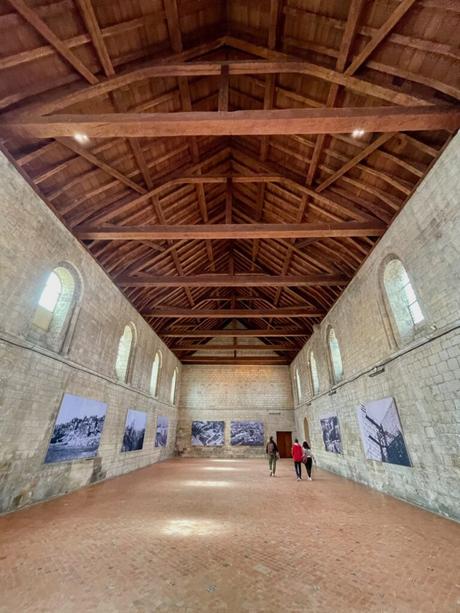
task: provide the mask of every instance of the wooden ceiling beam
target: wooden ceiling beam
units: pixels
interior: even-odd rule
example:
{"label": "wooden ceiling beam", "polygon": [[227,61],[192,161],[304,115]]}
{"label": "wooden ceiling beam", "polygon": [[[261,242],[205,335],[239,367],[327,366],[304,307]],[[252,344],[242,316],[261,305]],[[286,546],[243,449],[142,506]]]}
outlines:
{"label": "wooden ceiling beam", "polygon": [[[365,0],[352,0],[349,10],[346,25],[342,37],[341,44],[336,63],[336,70],[343,74],[354,40],[356,35],[360,17]],[[323,134],[317,137],[311,161],[308,168],[307,177],[307,185],[312,185],[326,140],[327,136]],[[326,103],[326,106],[330,108],[336,106],[339,96],[340,88],[340,84],[336,83],[332,83],[330,87]]]}
{"label": "wooden ceiling beam", "polygon": [[[302,73],[332,83],[343,86],[361,94],[390,102],[396,104],[405,106],[426,105],[432,105],[431,101],[425,99],[417,96],[413,96],[366,80],[345,74],[335,70],[301,60],[303,64],[303,68]],[[298,57],[277,51],[272,50],[254,43],[231,36],[225,36],[222,40],[223,43],[234,48],[251,54],[269,61],[290,61],[295,62],[300,61]],[[256,74],[253,70],[250,74]]]}
{"label": "wooden ceiling beam", "polygon": [[[104,223],[116,216],[129,213],[138,209],[140,205],[149,200],[154,196],[158,196],[161,192],[170,187],[174,183],[169,183],[184,175],[184,169],[170,174],[160,182],[160,179],[156,178],[153,187],[142,195],[129,200],[123,203],[113,203],[99,210],[95,216],[89,221],[92,223]],[[199,164],[194,164],[187,169],[186,176],[190,172],[196,172],[205,164],[210,163],[224,153],[227,148],[219,150],[208,157],[203,159]]]}
{"label": "wooden ceiling beam", "polygon": [[359,164],[360,162],[371,154],[396,135],[398,133],[391,133],[387,134],[384,134],[378,137],[329,177],[316,187],[316,191],[321,192],[333,183],[352,168]]}
{"label": "wooden ceiling beam", "polygon": [[259,329],[219,329],[185,330],[177,330],[173,329],[163,331],[162,336],[166,338],[218,338],[235,337],[242,338],[246,337],[250,338],[267,337],[281,338],[310,336],[310,331],[302,329],[291,329],[287,328],[282,330],[269,328],[263,328]]}
{"label": "wooden ceiling beam", "polygon": [[358,69],[367,59],[397,24],[417,0],[402,0],[390,16],[372,37],[359,54],[354,59],[350,65],[345,71],[345,75],[353,75]]}
{"label": "wooden ceiling beam", "polygon": [[208,239],[217,240],[265,238],[314,238],[362,236],[382,236],[386,229],[386,225],[378,221],[368,222],[307,223],[287,224],[209,224],[179,225],[128,226],[104,226],[100,227],[88,226],[79,226],[75,228],[75,235],[82,240],[155,240]]}
{"label": "wooden ceiling beam", "polygon": [[24,0],[6,0],[47,42],[58,52],[58,54],[67,62],[86,80],[93,85],[99,82],[99,80],[68,47],[66,43],[59,39],[37,13],[37,12],[28,6]]}
{"label": "wooden ceiling beam", "polygon": [[220,319],[243,318],[243,319],[269,317],[278,318],[312,318],[323,317],[325,313],[311,307],[286,307],[255,309],[238,309],[234,308],[224,309],[193,309],[175,308],[172,307],[168,308],[159,308],[141,313],[145,318],[167,318],[188,319],[192,318],[207,319]]}
{"label": "wooden ceiling beam", "polygon": [[79,145],[69,138],[58,138],[57,141],[62,145],[85,159],[90,163],[99,168],[125,185],[140,194],[145,194],[147,190],[130,179],[128,177],[100,159],[82,146]]}
{"label": "wooden ceiling beam", "polygon": [[242,357],[208,356],[204,357],[193,356],[189,357],[185,357],[181,358],[181,363],[186,365],[189,364],[201,364],[230,365],[261,365],[270,366],[268,365],[278,366],[283,365],[288,366],[292,360],[282,357],[262,357],[258,356],[248,357]]}
{"label": "wooden ceiling beam", "polygon": [[286,343],[280,343],[271,345],[267,344],[239,344],[235,345],[215,344],[205,344],[201,345],[196,343],[183,343],[180,345],[175,345],[170,347],[171,350],[175,352],[188,351],[188,352],[201,351],[211,352],[212,351],[225,351],[229,350],[244,351],[280,351],[293,352],[297,353],[302,347],[301,345],[294,345]]}
{"label": "wooden ceiling beam", "polygon": [[212,287],[295,287],[326,286],[340,286],[348,284],[349,280],[345,275],[337,274],[322,275],[318,274],[281,276],[262,274],[238,274],[234,275],[222,274],[203,274],[180,276],[169,276],[144,273],[136,276],[122,275],[117,278],[117,284],[122,287],[167,287],[171,288],[182,287],[193,287],[197,288]]}
{"label": "wooden ceiling beam", "polygon": [[[111,25],[101,29],[102,38],[112,38],[133,30],[137,30],[142,28],[147,27],[151,24],[155,24],[165,16],[161,12],[157,10],[153,13],[145,14],[141,17],[136,18]],[[12,67],[30,62],[50,56],[56,53],[55,48],[51,45],[45,45],[4,57],[0,59],[0,70]],[[61,41],[70,49],[83,46],[91,42],[91,37],[87,34],[80,34]],[[35,10],[39,13],[41,7],[37,6]]]}
{"label": "wooden ceiling beam", "polygon": [[16,135],[24,137],[49,138],[72,136],[78,132],[94,138],[129,137],[167,137],[190,136],[321,134],[350,133],[357,128],[370,132],[420,131],[457,130],[460,126],[460,108],[447,106],[413,107],[386,107],[299,109],[267,110],[224,112],[130,113],[78,114],[64,114],[42,117],[32,116],[4,119],[0,122],[0,136]]}
{"label": "wooden ceiling beam", "polygon": [[98,58],[106,76],[111,77],[115,75],[115,71],[104,40],[95,12],[92,0],[77,0],[77,4],[90,36],[92,42],[97,54]]}

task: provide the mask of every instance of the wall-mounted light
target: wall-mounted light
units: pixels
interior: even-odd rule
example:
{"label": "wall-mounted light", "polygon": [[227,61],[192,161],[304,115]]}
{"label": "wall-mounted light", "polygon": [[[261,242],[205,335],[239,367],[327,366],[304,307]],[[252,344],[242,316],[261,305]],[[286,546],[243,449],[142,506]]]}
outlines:
{"label": "wall-mounted light", "polygon": [[84,145],[88,144],[90,140],[88,136],[85,133],[77,132],[73,135],[74,138],[79,144]]}
{"label": "wall-mounted light", "polygon": [[383,365],[381,366],[377,366],[372,369],[368,374],[369,377],[373,377],[378,375],[384,372],[385,371],[385,367]]}

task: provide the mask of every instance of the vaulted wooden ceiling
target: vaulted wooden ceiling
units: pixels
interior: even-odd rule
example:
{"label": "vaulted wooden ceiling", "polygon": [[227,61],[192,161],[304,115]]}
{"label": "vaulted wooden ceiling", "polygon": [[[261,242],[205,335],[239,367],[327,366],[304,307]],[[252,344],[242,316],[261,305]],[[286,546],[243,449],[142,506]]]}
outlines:
{"label": "vaulted wooden ceiling", "polygon": [[1,0],[0,133],[5,151],[54,212],[81,241],[179,358],[185,363],[289,363],[325,315],[460,125],[460,76],[459,63],[460,1],[448,0]]}

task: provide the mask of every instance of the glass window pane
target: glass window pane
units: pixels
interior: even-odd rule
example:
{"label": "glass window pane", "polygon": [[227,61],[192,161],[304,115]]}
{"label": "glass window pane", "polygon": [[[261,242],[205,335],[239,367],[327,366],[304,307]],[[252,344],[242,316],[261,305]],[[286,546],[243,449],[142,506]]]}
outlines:
{"label": "glass window pane", "polygon": [[413,320],[415,324],[417,324],[424,320],[424,317],[422,313],[419,305],[417,301],[415,301],[412,305],[408,306]]}
{"label": "glass window pane", "polygon": [[39,300],[39,305],[50,312],[54,312],[57,303],[59,298],[62,291],[62,285],[60,280],[56,273],[52,272],[49,276],[47,282]]}

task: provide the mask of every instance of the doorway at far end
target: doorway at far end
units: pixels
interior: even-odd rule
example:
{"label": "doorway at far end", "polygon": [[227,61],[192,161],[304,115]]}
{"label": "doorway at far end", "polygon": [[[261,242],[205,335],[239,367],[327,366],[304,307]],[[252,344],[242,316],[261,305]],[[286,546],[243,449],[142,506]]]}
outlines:
{"label": "doorway at far end", "polygon": [[280,458],[291,458],[292,437],[292,433],[284,431],[276,431],[276,440],[280,456]]}

